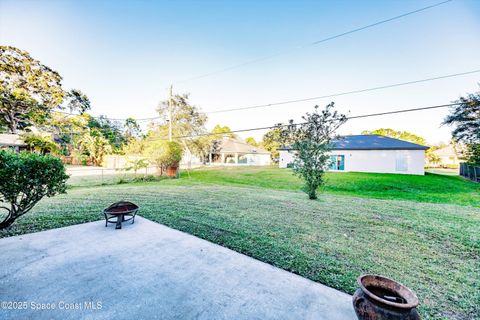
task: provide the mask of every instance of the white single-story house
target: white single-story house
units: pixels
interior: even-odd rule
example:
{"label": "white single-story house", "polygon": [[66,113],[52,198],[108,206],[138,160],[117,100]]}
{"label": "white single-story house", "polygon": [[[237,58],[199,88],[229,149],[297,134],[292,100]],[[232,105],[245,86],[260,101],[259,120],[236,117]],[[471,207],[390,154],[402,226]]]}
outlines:
{"label": "white single-story house", "polygon": [[[349,172],[393,173],[400,174],[405,174],[424,175],[425,151],[429,147],[401,140],[378,135],[352,135],[342,137],[332,142],[331,156],[330,171]],[[289,147],[279,148],[279,168],[288,168],[294,160],[296,151]]]}
{"label": "white single-story house", "polygon": [[214,151],[211,152],[209,156],[209,164],[214,165],[253,165],[257,166],[270,165],[271,161],[271,153],[261,148],[250,145],[242,141],[228,137],[225,137],[219,141]]}

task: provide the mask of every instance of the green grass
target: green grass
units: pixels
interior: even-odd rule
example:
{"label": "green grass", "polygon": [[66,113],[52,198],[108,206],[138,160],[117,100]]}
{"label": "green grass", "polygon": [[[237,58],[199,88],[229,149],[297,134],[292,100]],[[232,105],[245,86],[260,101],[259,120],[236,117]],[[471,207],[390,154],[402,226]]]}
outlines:
{"label": "green grass", "polygon": [[[478,185],[454,177],[430,175],[423,177],[357,174],[329,174],[329,186],[318,201],[310,201],[298,188],[301,184],[289,171],[270,168],[225,168],[214,170],[197,170],[183,173],[182,179],[92,187],[74,187],[66,194],[43,200],[33,211],[22,218],[9,230],[0,232],[0,237],[42,230],[102,219],[101,210],[109,204],[120,199],[132,200],[141,206],[140,214],[144,217],[203,238],[346,292],[353,293],[356,287],[355,278],[362,273],[377,273],[391,277],[412,288],[421,299],[420,311],[424,319],[480,319],[480,209],[478,205]],[[396,192],[400,201],[394,200]]]}
{"label": "green grass", "polygon": [[[350,172],[348,173],[326,173],[327,183],[323,190],[328,194],[349,195],[359,197],[382,199],[408,200],[421,202],[444,203],[475,206],[480,206],[480,184],[468,181],[458,176],[450,176],[428,173],[424,176],[389,174],[378,174]],[[253,186],[272,189],[299,191],[302,187],[302,181],[292,174],[292,170],[286,169],[255,167],[226,167],[219,170],[218,168],[200,169],[182,172],[182,177],[192,182],[231,185]]]}

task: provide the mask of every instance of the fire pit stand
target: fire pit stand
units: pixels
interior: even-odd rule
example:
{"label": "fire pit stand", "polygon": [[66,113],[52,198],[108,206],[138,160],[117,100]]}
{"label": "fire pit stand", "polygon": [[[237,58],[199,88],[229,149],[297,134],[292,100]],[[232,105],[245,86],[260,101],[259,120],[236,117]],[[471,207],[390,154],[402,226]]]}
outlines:
{"label": "fire pit stand", "polygon": [[125,201],[121,201],[115,203],[111,205],[103,211],[106,220],[105,227],[107,227],[108,223],[116,223],[115,229],[122,229],[122,222],[124,222],[132,220],[133,225],[135,217],[139,209],[139,207],[131,202]]}

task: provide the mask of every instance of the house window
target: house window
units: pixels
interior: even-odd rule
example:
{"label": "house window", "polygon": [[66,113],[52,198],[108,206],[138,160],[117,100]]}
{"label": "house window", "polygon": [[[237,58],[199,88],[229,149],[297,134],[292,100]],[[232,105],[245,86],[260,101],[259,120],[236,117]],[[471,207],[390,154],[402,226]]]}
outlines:
{"label": "house window", "polygon": [[239,155],[238,158],[238,163],[241,164],[247,164],[248,160],[247,155],[242,154],[244,155]]}
{"label": "house window", "polygon": [[344,171],[344,155],[333,155],[331,156],[330,157],[330,170]]}
{"label": "house window", "polygon": [[229,164],[235,164],[235,154],[225,154],[224,159],[224,163]]}

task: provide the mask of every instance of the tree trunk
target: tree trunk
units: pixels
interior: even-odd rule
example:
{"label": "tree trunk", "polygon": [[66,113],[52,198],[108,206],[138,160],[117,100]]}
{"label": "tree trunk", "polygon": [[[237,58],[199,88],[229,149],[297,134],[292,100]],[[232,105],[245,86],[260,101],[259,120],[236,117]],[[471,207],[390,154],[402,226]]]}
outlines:
{"label": "tree trunk", "polygon": [[17,134],[17,123],[16,121],[12,119],[8,124],[8,126],[10,133],[15,134]]}
{"label": "tree trunk", "polygon": [[308,193],[309,198],[310,200],[314,200],[317,199],[316,189],[314,188],[310,188],[309,192]]}
{"label": "tree trunk", "polygon": [[10,214],[1,222],[0,223],[0,230],[7,228],[11,226],[18,216],[15,216]]}
{"label": "tree trunk", "polygon": [[16,118],[14,113],[12,112],[7,112],[4,116],[4,118],[7,123],[8,130],[13,134],[17,134],[17,129],[18,121]]}

